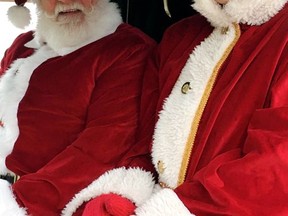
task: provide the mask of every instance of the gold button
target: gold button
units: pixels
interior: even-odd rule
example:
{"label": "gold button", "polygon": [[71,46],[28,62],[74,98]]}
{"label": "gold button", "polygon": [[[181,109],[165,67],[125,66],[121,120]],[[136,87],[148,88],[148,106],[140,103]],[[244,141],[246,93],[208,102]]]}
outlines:
{"label": "gold button", "polygon": [[167,185],[167,184],[163,182],[159,182],[160,187],[162,188],[166,188],[173,189]]}
{"label": "gold button", "polygon": [[228,33],[229,29],[229,27],[222,27],[221,30],[221,34],[225,35],[224,34],[226,35]]}
{"label": "gold button", "polygon": [[163,174],[165,170],[164,163],[162,161],[158,161],[157,166],[157,167],[159,174]]}
{"label": "gold button", "polygon": [[181,91],[183,94],[187,94],[189,90],[193,89],[190,87],[190,82],[185,82],[182,86]]}

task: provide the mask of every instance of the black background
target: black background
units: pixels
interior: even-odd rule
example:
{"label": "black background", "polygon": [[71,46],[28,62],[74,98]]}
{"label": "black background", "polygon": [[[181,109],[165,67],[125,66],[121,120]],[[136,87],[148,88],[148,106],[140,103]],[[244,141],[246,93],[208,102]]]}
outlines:
{"label": "black background", "polygon": [[[171,18],[166,14],[164,8],[163,4],[163,0],[110,0],[117,3],[118,3],[120,7],[122,12],[123,20],[128,23],[139,28],[157,41],[160,41],[163,33],[167,27],[181,19],[195,14],[195,12],[191,6],[191,0],[168,0],[169,9],[171,14]],[[127,9],[128,3],[129,7]]]}

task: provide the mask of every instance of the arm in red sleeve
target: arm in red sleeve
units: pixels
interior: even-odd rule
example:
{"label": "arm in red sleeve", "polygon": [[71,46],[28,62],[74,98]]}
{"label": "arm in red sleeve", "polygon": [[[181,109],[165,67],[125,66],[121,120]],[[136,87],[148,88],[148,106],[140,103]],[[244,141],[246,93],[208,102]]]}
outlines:
{"label": "arm in red sleeve", "polygon": [[180,211],[182,215],[217,215],[288,215],[288,189],[287,185],[288,175],[288,94],[288,77],[287,64],[283,64],[279,66],[282,71],[281,76],[276,82],[271,89],[271,98],[269,107],[257,110],[253,114],[247,129],[247,136],[242,149],[240,148],[228,151],[217,156],[206,166],[199,170],[195,175],[188,179],[181,185],[175,189],[162,189],[158,192],[153,194],[151,198],[136,210],[136,215],[140,216],[157,215],[164,215],[168,212],[177,215]]}
{"label": "arm in red sleeve", "polygon": [[[155,174],[154,166],[152,164],[150,153],[150,145],[154,129],[156,108],[159,91],[158,86],[158,76],[155,64],[155,58],[151,58],[148,62],[143,81],[143,86],[141,98],[140,115],[139,128],[137,131],[137,141],[121,159],[117,165],[118,168],[110,170],[91,183],[88,187],[84,188],[78,193],[77,193],[72,201],[67,204],[63,212],[63,215],[70,215],[74,212],[86,201],[96,199],[102,195],[112,193],[120,195],[127,198],[137,206],[141,204],[151,196],[155,183],[153,174]],[[104,200],[103,203],[108,202]]]}
{"label": "arm in red sleeve", "polygon": [[191,181],[187,181],[174,191],[190,211],[198,215],[205,215],[209,214],[224,215],[284,215],[288,213],[287,201],[288,197],[287,189],[288,169],[288,161],[286,156],[288,153],[288,107],[282,107],[256,111],[252,119],[248,130],[248,134],[243,153],[238,149],[224,153],[215,158],[210,164],[198,172]]}
{"label": "arm in red sleeve", "polygon": [[10,47],[5,51],[4,56],[1,61],[0,68],[0,78],[7,69],[13,62],[16,59],[26,57],[30,55],[34,52],[33,49],[30,49],[24,46],[25,43],[32,39],[33,32],[32,31],[22,34],[20,34],[14,41]]}
{"label": "arm in red sleeve", "polygon": [[65,204],[73,198],[73,195],[86,186],[101,175],[106,171],[114,168],[123,156],[131,147],[135,140],[136,127],[138,122],[139,102],[143,72],[146,62],[146,58],[152,47],[144,45],[133,49],[126,59],[113,65],[104,72],[96,81],[96,87],[91,99],[87,114],[87,119],[85,128],[71,145],[35,174],[25,175],[12,186],[19,202],[27,208],[28,213],[35,215],[59,215]]}

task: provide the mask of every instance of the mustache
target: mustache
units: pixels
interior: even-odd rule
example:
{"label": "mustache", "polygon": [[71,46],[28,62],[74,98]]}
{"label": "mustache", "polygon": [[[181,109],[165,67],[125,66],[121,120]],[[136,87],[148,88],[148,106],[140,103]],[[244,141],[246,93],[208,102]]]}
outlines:
{"label": "mustache", "polygon": [[94,10],[94,5],[91,4],[90,7],[86,8],[81,4],[76,2],[72,4],[68,5],[62,4],[60,1],[55,7],[54,13],[50,14],[45,11],[44,12],[45,16],[51,19],[56,19],[59,14],[71,11],[80,11],[87,15],[92,14]]}

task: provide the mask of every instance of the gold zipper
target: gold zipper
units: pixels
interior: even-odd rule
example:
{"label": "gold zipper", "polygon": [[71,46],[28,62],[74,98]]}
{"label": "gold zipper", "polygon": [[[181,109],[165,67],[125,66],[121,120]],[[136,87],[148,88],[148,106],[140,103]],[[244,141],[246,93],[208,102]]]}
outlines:
{"label": "gold zipper", "polygon": [[240,37],[241,33],[240,28],[238,24],[234,23],[233,25],[235,30],[235,38],[225,51],[223,55],[219,61],[216,65],[210,78],[207,85],[199,105],[192,123],[190,132],[186,145],[185,149],[178,179],[178,186],[184,183],[188,167],[190,161],[190,157],[192,153],[195,140],[195,139],[199,125],[200,120],[202,116],[210,95],[217,77],[219,71],[222,65],[228,57],[230,53]]}

